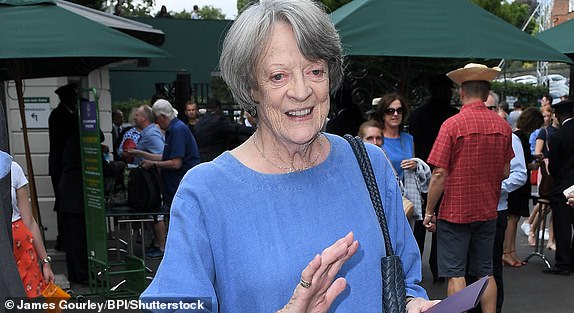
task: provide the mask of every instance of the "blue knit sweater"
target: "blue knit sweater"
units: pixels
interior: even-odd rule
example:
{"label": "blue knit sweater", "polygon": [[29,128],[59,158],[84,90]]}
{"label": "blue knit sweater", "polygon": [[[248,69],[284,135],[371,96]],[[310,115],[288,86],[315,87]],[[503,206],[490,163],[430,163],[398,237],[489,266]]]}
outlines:
{"label": "blue knit sweater", "polygon": [[[284,174],[262,174],[244,166],[227,151],[213,161],[196,166],[186,174],[176,194],[171,210],[171,219],[165,255],[152,283],[142,295],[145,302],[170,297],[207,297],[211,299],[216,312],[273,312],[283,307],[288,301],[300,278],[301,272],[315,256],[352,230],[359,243],[359,251],[340,269],[339,276],[347,278],[348,286],[331,307],[331,312],[373,312],[382,310],[381,297],[382,290],[380,260],[384,253],[384,241],[361,172],[350,145],[344,139],[325,133],[331,144],[329,155],[323,163],[303,172]],[[378,146],[367,145],[379,186],[395,253],[401,255],[406,277],[407,295],[427,298],[426,291],[416,283],[421,280],[421,265],[419,251],[402,209],[402,203],[393,172]]]}

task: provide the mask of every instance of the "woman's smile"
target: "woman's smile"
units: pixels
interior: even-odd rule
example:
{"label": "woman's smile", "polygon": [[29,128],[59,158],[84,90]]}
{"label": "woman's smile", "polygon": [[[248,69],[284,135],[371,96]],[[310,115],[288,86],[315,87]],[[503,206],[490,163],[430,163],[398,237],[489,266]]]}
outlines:
{"label": "woman's smile", "polygon": [[311,108],[306,108],[308,109],[303,109],[290,111],[286,112],[286,115],[290,117],[301,118],[310,116],[313,111],[313,109]]}

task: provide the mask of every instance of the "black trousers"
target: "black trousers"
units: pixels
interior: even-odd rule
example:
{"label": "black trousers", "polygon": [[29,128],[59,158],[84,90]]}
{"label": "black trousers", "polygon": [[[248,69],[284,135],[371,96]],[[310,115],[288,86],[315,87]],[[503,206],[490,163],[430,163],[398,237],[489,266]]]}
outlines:
{"label": "black trousers", "polygon": [[572,227],[574,224],[574,209],[566,204],[565,200],[560,202],[553,202],[551,203],[554,232],[556,242],[555,263],[556,267],[569,270],[574,272],[574,239],[572,236]]}
{"label": "black trousers", "polygon": [[66,235],[64,239],[64,247],[66,254],[66,262],[68,273],[68,278],[70,282],[77,283],[83,283],[87,282],[89,278],[88,273],[88,261],[87,242],[85,216],[82,214],[76,214],[64,212],[63,215],[63,221],[64,231]]}
{"label": "black trousers", "polygon": [[62,249],[64,245],[64,232],[63,217],[60,208],[60,193],[58,189],[59,188],[59,184],[61,177],[60,175],[52,175],[51,180],[54,192],[55,201],[53,210],[57,212],[57,231],[56,246],[60,249]]}

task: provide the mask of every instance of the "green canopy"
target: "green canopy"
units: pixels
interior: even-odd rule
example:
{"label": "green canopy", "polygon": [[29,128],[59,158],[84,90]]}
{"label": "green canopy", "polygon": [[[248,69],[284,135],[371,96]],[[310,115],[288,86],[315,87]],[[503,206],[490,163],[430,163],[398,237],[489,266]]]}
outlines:
{"label": "green canopy", "polygon": [[536,35],[536,38],[540,40],[564,54],[574,54],[574,38],[573,34],[574,30],[574,20],[570,20],[560,24]]}
{"label": "green canopy", "polygon": [[156,47],[58,6],[54,0],[0,0],[0,80],[14,80],[19,106],[29,179],[33,213],[43,230],[38,210],[34,174],[31,159],[24,109],[22,80],[29,78],[86,75],[93,70],[111,63],[129,59],[169,57],[168,53]]}
{"label": "green canopy", "polygon": [[467,0],[355,0],[331,13],[331,18],[339,32],[346,52],[351,55],[402,56],[448,58],[470,58],[556,61],[563,62],[572,62],[569,58],[547,45]]}
{"label": "green canopy", "polygon": [[16,78],[15,65],[21,69],[21,78],[34,78],[73,75],[84,75],[101,66],[127,59],[169,57],[169,54],[158,48],[113,29],[88,19],[55,5],[55,1],[21,0],[0,0],[0,73],[0,80]]}

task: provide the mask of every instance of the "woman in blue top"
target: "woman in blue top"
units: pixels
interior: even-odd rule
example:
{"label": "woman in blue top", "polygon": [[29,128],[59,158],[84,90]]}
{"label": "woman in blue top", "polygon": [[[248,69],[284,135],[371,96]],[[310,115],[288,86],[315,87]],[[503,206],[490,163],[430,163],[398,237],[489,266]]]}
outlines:
{"label": "woman in blue top", "polygon": [[[385,253],[382,235],[363,177],[350,145],[342,138],[320,132],[325,123],[330,103],[330,91],[336,90],[343,76],[343,59],[339,37],[327,14],[312,0],[265,0],[248,6],[233,23],[224,41],[220,62],[221,73],[238,103],[259,121],[257,131],[240,146],[190,170],[179,185],[171,209],[171,219],[165,254],[154,280],[142,296],[143,301],[151,304],[155,301],[177,303],[199,297],[205,300],[201,304],[212,312],[382,312],[382,286],[380,262]],[[408,312],[424,312],[436,302],[427,300],[426,292],[418,284],[421,278],[421,264],[418,249],[401,207],[401,198],[390,167],[377,147],[369,144],[367,148],[374,167],[394,249],[403,260]]]}
{"label": "woman in blue top", "polygon": [[415,170],[417,165],[415,160],[411,160],[414,156],[414,143],[412,135],[401,131],[401,127],[406,119],[408,112],[408,106],[406,101],[403,97],[396,93],[390,93],[383,96],[380,100],[377,106],[377,119],[383,127],[383,134],[384,138],[382,147],[385,151],[397,173],[401,180],[403,177],[403,170]]}

